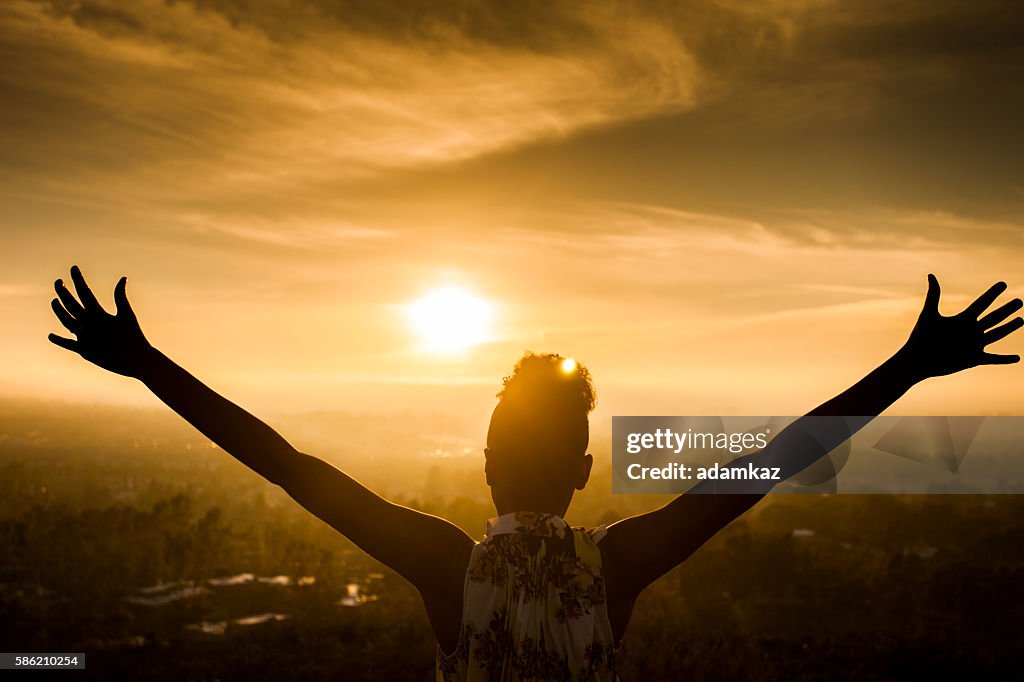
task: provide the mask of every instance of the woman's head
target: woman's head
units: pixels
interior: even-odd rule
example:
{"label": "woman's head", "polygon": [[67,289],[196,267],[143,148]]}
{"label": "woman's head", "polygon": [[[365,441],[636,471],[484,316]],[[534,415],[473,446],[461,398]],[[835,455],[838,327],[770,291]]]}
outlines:
{"label": "woman's head", "polygon": [[590,375],[585,367],[560,355],[527,353],[517,362],[511,375],[504,378],[502,390],[497,394],[499,401],[492,415],[487,440],[487,481],[499,513],[528,510],[564,514],[575,489],[583,489],[589,476],[592,459],[586,452],[589,441],[589,413],[595,406],[595,395]]}

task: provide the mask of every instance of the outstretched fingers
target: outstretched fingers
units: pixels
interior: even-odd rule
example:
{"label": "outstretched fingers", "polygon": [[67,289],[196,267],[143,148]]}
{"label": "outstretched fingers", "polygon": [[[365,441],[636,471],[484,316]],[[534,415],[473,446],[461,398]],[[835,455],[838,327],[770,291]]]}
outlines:
{"label": "outstretched fingers", "polygon": [[987,291],[982,294],[969,306],[964,310],[963,314],[976,319],[994,302],[997,297],[1007,289],[1007,284],[1000,281],[990,287]]}
{"label": "outstretched fingers", "polygon": [[1018,329],[1024,326],[1024,319],[1018,317],[1007,323],[989,330],[982,335],[984,345],[988,345],[1004,338]]}
{"label": "outstretched fingers", "polygon": [[59,336],[52,333],[48,335],[48,340],[56,345],[73,352],[79,352],[79,345],[77,341]]}
{"label": "outstretched fingers", "polygon": [[54,288],[58,298],[68,313],[74,318],[81,319],[84,314],[84,310],[81,304],[75,298],[67,288],[61,279],[57,279],[54,284]]}
{"label": "outstretched fingers", "polygon": [[102,307],[88,285],[77,265],[71,267],[71,276],[78,296],[84,308],[93,312],[103,312]]}
{"label": "outstretched fingers", "polygon": [[1024,306],[1024,302],[1020,299],[1013,299],[980,319],[979,323],[983,329],[988,329],[1002,322]]}
{"label": "outstretched fingers", "polygon": [[61,324],[69,331],[76,334],[80,328],[80,323],[74,317],[70,315],[58,299],[54,298],[51,302],[51,307]]}

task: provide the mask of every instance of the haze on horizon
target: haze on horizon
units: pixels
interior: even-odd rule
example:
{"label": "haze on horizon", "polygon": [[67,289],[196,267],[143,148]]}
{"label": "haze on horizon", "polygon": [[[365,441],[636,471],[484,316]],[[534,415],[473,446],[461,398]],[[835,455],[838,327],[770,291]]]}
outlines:
{"label": "haze on horizon", "polygon": [[[146,391],[50,346],[52,281],[77,262],[105,302],[121,274],[150,341],[211,385],[246,406],[283,411],[422,409],[488,413],[501,380],[524,349],[569,354],[588,365],[596,378],[601,420],[616,414],[797,414],[860,378],[903,342],[923,301],[928,271],[944,284],[942,311],[955,310],[998,278],[1024,294],[1024,137],[1018,133],[1024,107],[1024,14],[1011,2],[860,2],[794,1],[600,4],[379,2],[14,0],[0,4],[0,231],[0,304],[5,312],[0,354],[0,396],[150,405]],[[448,286],[488,301],[494,317],[485,341],[457,353],[424,352],[403,315],[409,304]],[[987,368],[917,388],[898,405],[907,414],[1020,414],[1020,371]],[[1022,353],[1022,340],[1010,339],[997,352]]]}

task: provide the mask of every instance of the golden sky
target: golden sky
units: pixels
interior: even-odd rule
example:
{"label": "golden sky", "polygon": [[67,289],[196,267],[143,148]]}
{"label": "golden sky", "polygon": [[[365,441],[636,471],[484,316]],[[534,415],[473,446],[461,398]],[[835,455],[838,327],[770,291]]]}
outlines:
{"label": "golden sky", "polygon": [[[501,378],[524,349],[569,353],[590,366],[597,383],[600,414],[792,414],[808,409],[866,373],[902,343],[922,303],[928,271],[944,283],[943,312],[955,312],[997,278],[1024,294],[1024,138],[1019,134],[1024,102],[1024,16],[1013,2],[929,2],[707,1],[690,3],[390,2],[5,0],[0,6],[0,301],[5,316],[0,351],[0,395],[152,404],[142,387],[103,373],[45,341],[58,327],[48,307],[52,282],[76,262],[105,297],[122,273],[149,340],[212,385],[247,406],[280,411],[419,409],[488,413]],[[422,351],[404,313],[408,303],[441,286],[462,286],[494,307],[490,340],[454,356]],[[1020,365],[979,370],[919,387],[899,405],[903,413],[1021,413]],[[1022,353],[1024,341],[1013,337],[997,349]]]}

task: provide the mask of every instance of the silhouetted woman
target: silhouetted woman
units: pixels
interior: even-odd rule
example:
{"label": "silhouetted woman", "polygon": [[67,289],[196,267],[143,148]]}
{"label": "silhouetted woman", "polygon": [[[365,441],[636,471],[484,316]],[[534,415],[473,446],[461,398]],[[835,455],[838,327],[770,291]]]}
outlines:
{"label": "silhouetted woman", "polygon": [[[719,481],[717,491],[743,494],[684,494],[656,510],[592,530],[570,527],[563,518],[575,492],[587,484],[591,468],[588,415],[595,401],[589,374],[583,366],[564,364],[560,355],[525,355],[505,381],[487,435],[486,477],[498,516],[488,521],[485,539],[478,543],[449,521],[386,501],[328,463],[296,450],[269,426],[211,390],[148,343],[126,296],[124,277],[115,286],[116,315],[104,311],[76,266],[71,269],[77,300],[59,279],[52,310],[77,340],[50,335],[50,341],[109,371],[139,379],[159,398],[221,448],[290,494],[296,501],[411,582],[420,593],[438,643],[437,680],[615,680],[614,656],[640,592],[690,555],[718,531],[757,502],[770,489],[730,488]],[[780,433],[767,447],[743,460],[782,468],[786,477],[796,473],[835,447],[920,381],[980,365],[1018,363],[1019,356],[990,354],[984,348],[1023,326],[1021,317],[1004,322],[1023,306],[1017,298],[983,315],[1007,286],[998,282],[960,313],[950,317],[939,315],[939,283],[931,274],[923,310],[907,342],[876,370]]]}

